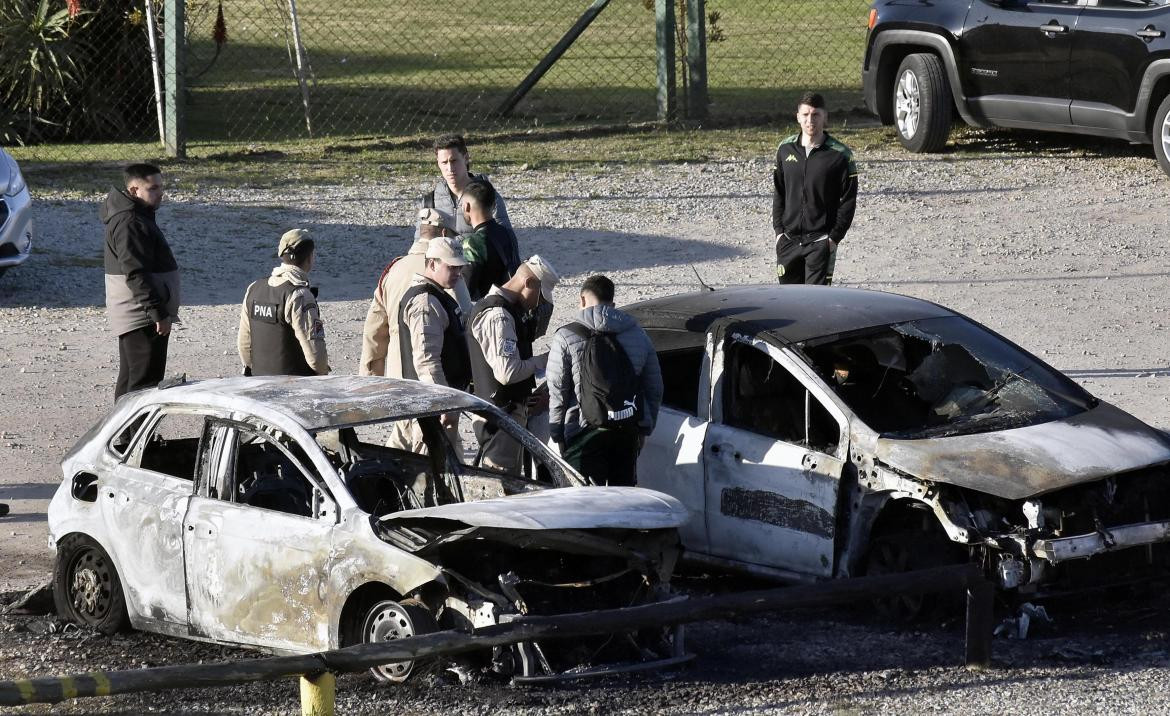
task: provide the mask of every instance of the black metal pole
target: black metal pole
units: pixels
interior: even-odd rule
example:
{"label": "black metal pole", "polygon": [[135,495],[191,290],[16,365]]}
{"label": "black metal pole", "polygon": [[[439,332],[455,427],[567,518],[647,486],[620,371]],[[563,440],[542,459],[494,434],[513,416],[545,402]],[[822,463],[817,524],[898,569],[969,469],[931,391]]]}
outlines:
{"label": "black metal pole", "polygon": [[571,28],[540,62],[533,69],[525,78],[507,97],[496,110],[496,114],[503,116],[509,115],[515,107],[560,58],[609,3],[611,0],[595,0]]}

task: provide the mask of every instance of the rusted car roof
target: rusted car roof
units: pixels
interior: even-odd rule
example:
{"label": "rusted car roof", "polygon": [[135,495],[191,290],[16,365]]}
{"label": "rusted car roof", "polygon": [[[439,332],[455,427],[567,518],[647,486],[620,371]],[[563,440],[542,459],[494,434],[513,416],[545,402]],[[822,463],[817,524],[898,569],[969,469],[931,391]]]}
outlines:
{"label": "rusted car roof", "polygon": [[193,381],[160,390],[152,402],[187,403],[255,412],[262,407],[289,415],[308,431],[446,410],[482,408],[487,404],[472,395],[448,388],[419,382],[372,376],[331,376],[311,377],[272,376],[268,377],[244,377],[207,381]]}
{"label": "rusted car roof", "polygon": [[640,302],[622,307],[637,319],[644,328],[664,328],[704,333],[716,321],[722,318],[734,318],[756,332],[770,334],[790,343],[796,343],[818,337],[907,321],[958,315],[952,311],[920,299],[872,290],[818,286],[765,284],[696,292]]}

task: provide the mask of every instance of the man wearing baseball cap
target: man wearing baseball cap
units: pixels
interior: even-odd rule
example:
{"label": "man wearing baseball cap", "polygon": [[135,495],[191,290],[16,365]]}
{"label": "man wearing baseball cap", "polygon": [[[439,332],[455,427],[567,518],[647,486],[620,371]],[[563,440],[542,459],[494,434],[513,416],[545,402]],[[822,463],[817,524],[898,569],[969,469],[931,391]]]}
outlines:
{"label": "man wearing baseball cap", "polygon": [[[423,272],[427,248],[432,237],[453,236],[454,231],[444,223],[443,217],[433,208],[417,209],[417,220],[422,234],[410,247],[407,255],[396,257],[387,265],[377,283],[367,314],[363,330],[362,351],[358,371],[359,375],[384,375],[390,377],[403,377],[403,367],[400,361],[398,319],[402,296],[411,285],[415,275]],[[470,312],[472,305],[465,282],[461,280],[448,293],[456,299],[465,315]]]}
{"label": "man wearing baseball cap", "polygon": [[[537,255],[520,264],[514,275],[501,286],[493,286],[487,295],[477,303],[468,321],[471,364],[475,395],[496,404],[522,425],[526,424],[536,385],[536,373],[545,367],[547,354],[533,355],[534,332],[525,324],[524,316],[543,302],[551,304],[559,275],[549,262]],[[517,442],[491,424],[477,425],[477,437],[480,443],[482,460],[485,465],[519,476],[523,467],[522,448]]]}
{"label": "man wearing baseball cap", "polygon": [[315,245],[307,229],[293,229],[283,233],[278,246],[277,254],[281,261],[268,278],[253,282],[247,289],[242,306],[237,347],[246,375],[324,375],[330,371],[323,327],[317,301],[317,288],[309,285],[308,275],[315,261]]}
{"label": "man wearing baseball cap", "polygon": [[[470,364],[462,312],[457,301],[448,292],[460,281],[462,269],[468,263],[464,256],[461,241],[454,238],[439,237],[430,239],[424,257],[423,273],[416,274],[401,299],[398,320],[399,351],[403,377],[414,380],[466,390],[471,379]],[[398,430],[390,445],[424,453],[424,439],[417,425],[413,421],[408,444],[403,444],[404,435]],[[459,412],[444,414],[440,420],[458,454],[462,453],[458,430]]]}

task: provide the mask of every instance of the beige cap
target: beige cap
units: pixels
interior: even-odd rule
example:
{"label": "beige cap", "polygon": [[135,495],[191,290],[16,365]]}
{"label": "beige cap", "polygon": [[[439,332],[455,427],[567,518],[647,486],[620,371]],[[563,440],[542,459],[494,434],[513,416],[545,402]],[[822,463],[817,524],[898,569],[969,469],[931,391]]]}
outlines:
{"label": "beige cap", "polygon": [[302,243],[311,240],[311,236],[307,230],[299,229],[292,229],[284,233],[281,238],[279,243],[277,255],[278,257],[282,256],[287,252],[294,249]]}
{"label": "beige cap", "polygon": [[462,266],[468,264],[463,252],[462,244],[459,239],[447,237],[437,237],[429,240],[425,255],[425,259],[440,259],[443,263],[453,266]]}
{"label": "beige cap", "polygon": [[424,224],[442,228],[450,228],[445,221],[443,215],[436,209],[432,207],[425,207],[419,209],[417,213],[417,223],[421,225]]}
{"label": "beige cap", "polygon": [[560,279],[560,276],[551,264],[538,255],[534,255],[525,262],[541,283],[541,292],[544,299],[549,303],[553,303],[553,290]]}

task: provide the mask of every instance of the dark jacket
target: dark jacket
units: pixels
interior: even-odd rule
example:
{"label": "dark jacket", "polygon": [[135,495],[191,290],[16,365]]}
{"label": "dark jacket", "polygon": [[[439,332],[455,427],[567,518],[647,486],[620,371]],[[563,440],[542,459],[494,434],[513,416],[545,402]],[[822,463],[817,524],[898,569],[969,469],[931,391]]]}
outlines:
{"label": "dark jacket", "polygon": [[301,286],[288,282],[273,287],[265,280],[259,280],[250,285],[246,292],[244,303],[249,319],[251,354],[250,366],[252,376],[277,375],[312,376],[318,374],[306,361],[305,355],[294,329],[286,320],[287,304],[292,295],[301,290]]}
{"label": "dark jacket", "polygon": [[774,172],[773,229],[776,234],[786,233],[790,239],[804,243],[816,240],[826,235],[836,242],[842,241],[851,225],[855,212],[858,187],[857,170],[850,149],[826,133],[823,143],[806,155],[799,134],[786,138],[778,147]]}
{"label": "dark jacket", "polygon": [[486,296],[492,286],[500,286],[507,282],[519,267],[521,261],[515,235],[495,219],[491,219],[476,226],[474,231],[462,237],[465,258],[470,262],[463,268],[463,275],[472,301],[477,301]]}
{"label": "dark jacket", "polygon": [[180,302],[180,282],[177,263],[165,238],[156,223],[154,210],[117,189],[112,189],[99,210],[99,217],[105,225],[105,246],[104,255],[106,306],[111,328],[118,336],[164,320],[177,321]]}

